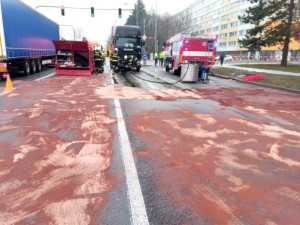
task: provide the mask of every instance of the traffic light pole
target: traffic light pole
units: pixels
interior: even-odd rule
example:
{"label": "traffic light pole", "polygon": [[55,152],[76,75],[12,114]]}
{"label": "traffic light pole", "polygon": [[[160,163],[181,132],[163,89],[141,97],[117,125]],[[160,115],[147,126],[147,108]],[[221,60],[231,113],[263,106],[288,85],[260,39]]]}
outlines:
{"label": "traffic light pole", "polygon": [[[51,8],[61,8],[61,6],[52,6],[42,5],[38,5],[40,6],[36,6],[35,9],[42,8],[42,7]],[[88,8],[84,7],[66,7],[66,6],[63,8],[68,9],[79,9],[83,10],[81,9],[87,10],[85,9],[90,10],[91,10],[91,7]],[[94,8],[94,10],[99,10],[114,11],[118,11],[119,9],[120,8],[112,9],[106,9]],[[137,9],[122,9],[122,11],[137,11],[142,12],[141,10]]]}

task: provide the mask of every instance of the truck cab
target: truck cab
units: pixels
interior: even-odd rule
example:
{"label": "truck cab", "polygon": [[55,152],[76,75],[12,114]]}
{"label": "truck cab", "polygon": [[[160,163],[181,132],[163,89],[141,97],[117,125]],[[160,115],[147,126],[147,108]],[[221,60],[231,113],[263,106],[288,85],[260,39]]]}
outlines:
{"label": "truck cab", "polygon": [[138,62],[137,65],[137,71],[139,71],[141,66],[141,56],[142,46],[143,42],[141,38],[141,31],[140,27],[136,26],[131,26],[126,25],[122,26],[113,26],[112,28],[111,45],[111,52],[113,53],[116,48],[118,49],[118,56],[120,57],[119,66],[120,70],[125,70],[129,69],[128,64],[128,59],[130,55],[135,55],[133,56],[137,57]]}

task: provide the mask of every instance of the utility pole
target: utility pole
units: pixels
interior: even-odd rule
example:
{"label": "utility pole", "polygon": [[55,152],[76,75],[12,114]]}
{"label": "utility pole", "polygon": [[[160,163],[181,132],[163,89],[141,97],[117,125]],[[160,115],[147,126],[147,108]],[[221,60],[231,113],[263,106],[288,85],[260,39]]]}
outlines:
{"label": "utility pole", "polygon": [[145,18],[144,20],[144,36],[145,34]]}
{"label": "utility pole", "polygon": [[138,4],[136,4],[136,26],[138,26],[138,12],[137,7],[138,9]]}
{"label": "utility pole", "polygon": [[157,0],[156,1],[156,5],[155,20],[155,54],[158,50],[157,41]]}

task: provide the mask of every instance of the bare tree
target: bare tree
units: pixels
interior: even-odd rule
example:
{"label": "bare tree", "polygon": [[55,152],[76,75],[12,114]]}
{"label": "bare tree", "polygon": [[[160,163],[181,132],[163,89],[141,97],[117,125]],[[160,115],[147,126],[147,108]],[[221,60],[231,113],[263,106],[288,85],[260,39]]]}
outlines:
{"label": "bare tree", "polygon": [[81,27],[76,27],[75,30],[75,40],[82,40],[83,36],[83,28]]}

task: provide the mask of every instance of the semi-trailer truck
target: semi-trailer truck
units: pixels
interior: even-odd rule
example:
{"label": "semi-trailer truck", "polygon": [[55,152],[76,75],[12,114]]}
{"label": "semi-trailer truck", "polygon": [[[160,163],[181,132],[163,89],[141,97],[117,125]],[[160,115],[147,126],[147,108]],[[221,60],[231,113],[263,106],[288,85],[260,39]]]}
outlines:
{"label": "semi-trailer truck", "polygon": [[0,79],[3,79],[3,74],[8,73],[11,75],[16,72],[23,71],[25,75],[32,74],[41,71],[43,65],[51,64],[54,61],[56,52],[52,40],[59,40],[59,25],[40,13],[19,0],[0,0]]}

